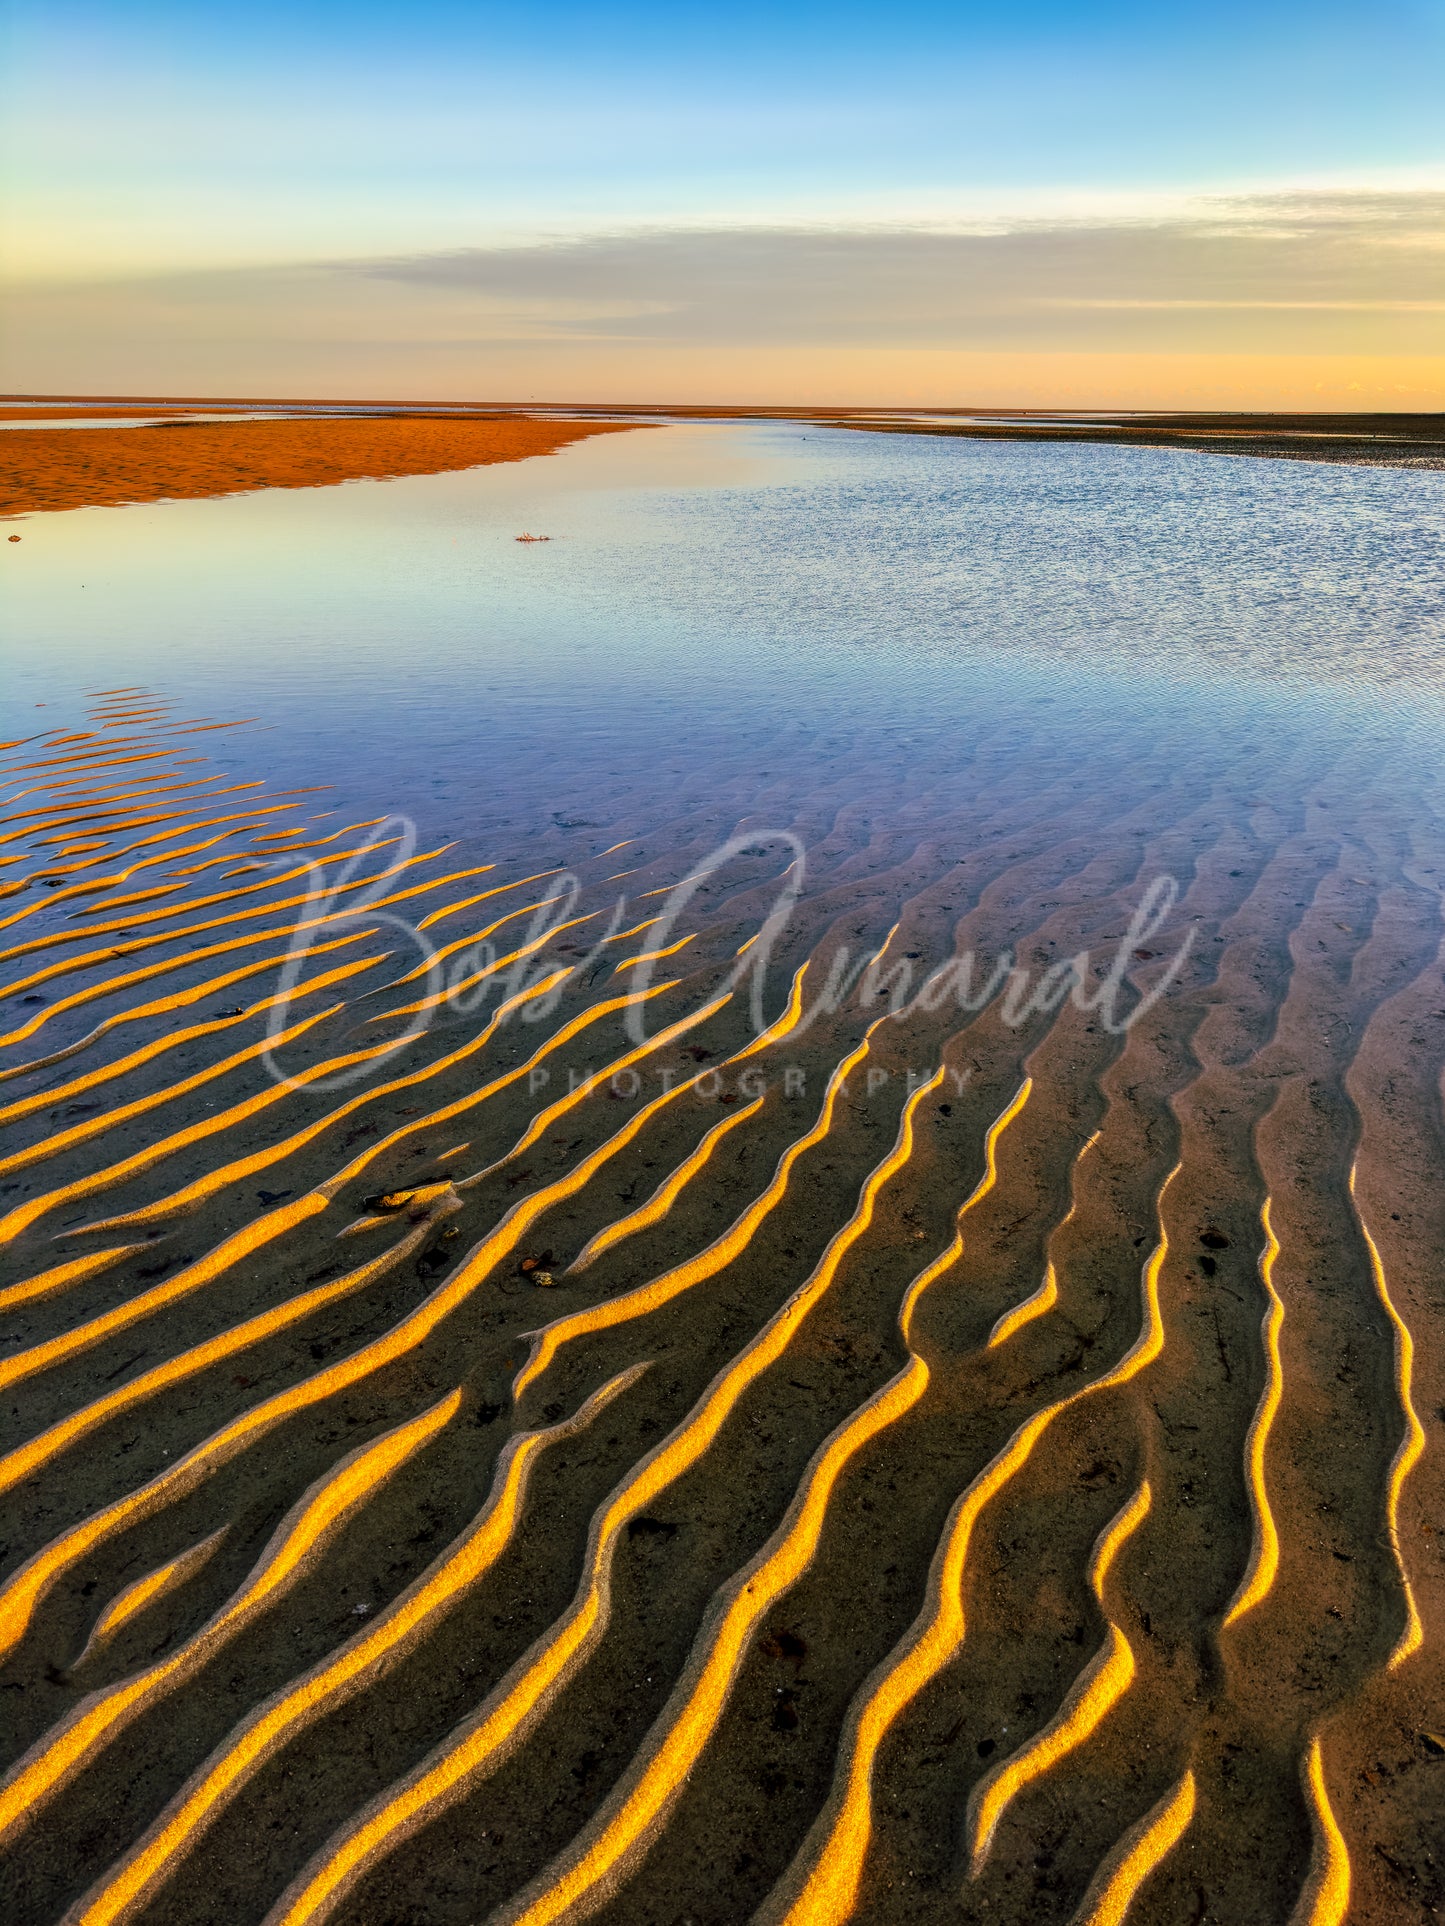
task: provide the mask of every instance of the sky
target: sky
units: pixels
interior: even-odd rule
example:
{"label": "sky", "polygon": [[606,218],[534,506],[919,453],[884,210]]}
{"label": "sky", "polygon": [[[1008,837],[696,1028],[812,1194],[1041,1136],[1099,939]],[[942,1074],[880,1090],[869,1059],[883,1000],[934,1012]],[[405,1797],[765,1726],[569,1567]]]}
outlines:
{"label": "sky", "polygon": [[11,0],[0,54],[6,319],[0,380],[9,391],[930,405],[1445,407],[1445,0],[1072,4],[592,5],[312,4]]}

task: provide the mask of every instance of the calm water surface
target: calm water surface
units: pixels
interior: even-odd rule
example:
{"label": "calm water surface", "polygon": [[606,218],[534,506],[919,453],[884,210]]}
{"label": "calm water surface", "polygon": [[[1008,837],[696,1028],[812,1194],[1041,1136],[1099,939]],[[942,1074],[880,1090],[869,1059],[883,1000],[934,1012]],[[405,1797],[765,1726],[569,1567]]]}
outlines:
{"label": "calm water surface", "polygon": [[876,786],[918,753],[1015,740],[1019,753],[1150,762],[1204,749],[1215,768],[1268,740],[1357,746],[1367,738],[1425,758],[1445,699],[1445,478],[1429,474],[1107,447],[984,444],[773,425],[684,425],[599,437],[547,459],[456,474],[32,518],[9,549],[8,690],[18,728],[67,718],[85,688],[144,683],[213,716],[257,716],[269,734],[246,745],[277,781],[324,774],[348,801],[396,806],[456,833],[582,810],[600,773],[632,784],[639,810],[664,809],[718,766],[800,792],[844,755]]}

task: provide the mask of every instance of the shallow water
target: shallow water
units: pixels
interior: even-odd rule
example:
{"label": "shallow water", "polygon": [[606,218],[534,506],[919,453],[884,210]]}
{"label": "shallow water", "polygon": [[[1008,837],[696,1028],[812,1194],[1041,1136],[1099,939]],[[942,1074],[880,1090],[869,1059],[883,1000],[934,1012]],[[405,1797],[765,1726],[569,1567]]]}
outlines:
{"label": "shallow water", "polygon": [[[1440,1301],[1445,825],[1436,770],[1445,684],[1442,476],[1106,447],[1010,445],[730,423],[647,429],[472,473],[27,519],[8,548],[9,716],[8,788],[0,1186],[9,1529],[0,1633],[18,1776],[0,1787],[19,1919],[167,1921],[788,1921],[1301,1920],[1392,1920],[1445,1901],[1434,1851],[1445,1592],[1427,1500],[1445,1397]],[[410,866],[351,901],[329,895],[367,826],[398,811],[363,867]]]}
{"label": "shallow water", "polygon": [[[369,797],[383,769],[418,809],[414,772],[484,811],[478,779],[541,786],[572,811],[594,756],[623,755],[644,784],[660,741],[688,755],[693,737],[731,755],[775,731],[941,729],[972,740],[1050,698],[1069,713],[1068,735],[1096,723],[1138,731],[1140,752],[1177,731],[1247,740],[1254,728],[1421,724],[1445,696],[1445,482],[1389,471],[1103,447],[996,446],[770,426],[674,426],[587,441],[548,459],[444,476],[32,518],[9,555],[10,694],[18,709],[93,687],[143,681],[201,709],[257,715],[273,734],[267,752],[276,780],[320,758],[340,779],[364,755]],[[546,544],[516,544],[524,530],[552,537]]]}

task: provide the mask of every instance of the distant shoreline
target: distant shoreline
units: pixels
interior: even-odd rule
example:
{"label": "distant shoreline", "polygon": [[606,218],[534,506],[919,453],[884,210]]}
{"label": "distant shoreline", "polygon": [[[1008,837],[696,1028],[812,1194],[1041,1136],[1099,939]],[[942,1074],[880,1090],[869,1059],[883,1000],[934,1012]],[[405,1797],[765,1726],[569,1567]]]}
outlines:
{"label": "distant shoreline", "polygon": [[[1390,433],[1363,431],[1352,417],[1318,417],[1307,426],[1280,425],[1280,417],[1255,417],[1259,425],[1242,426],[1242,417],[1155,418],[1148,424],[1119,418],[1094,424],[982,425],[872,423],[873,432],[926,434],[988,440],[1071,442],[1175,449],[1218,455],[1327,462],[1445,472],[1445,416],[1423,418],[1427,426],[1414,426],[1421,418],[1410,417],[1411,428]],[[865,426],[841,420],[839,426]]]}
{"label": "distant shoreline", "polygon": [[1445,413],[1337,414],[1165,413],[975,409],[894,410],[576,403],[499,404],[214,397],[10,396],[0,398],[0,518],[89,506],[111,506],[451,471],[550,453],[588,435],[671,421],[778,421],[864,432],[1032,443],[1079,443],[1172,449],[1197,453],[1445,472]]}

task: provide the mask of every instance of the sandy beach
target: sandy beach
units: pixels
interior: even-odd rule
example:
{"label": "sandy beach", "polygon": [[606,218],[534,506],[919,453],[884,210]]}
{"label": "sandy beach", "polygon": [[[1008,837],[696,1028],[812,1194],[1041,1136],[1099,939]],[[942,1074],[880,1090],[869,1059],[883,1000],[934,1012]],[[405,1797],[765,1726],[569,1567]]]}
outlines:
{"label": "sandy beach", "polygon": [[0,411],[0,1926],[1445,1926],[1445,201],[1440,106],[1445,7],[849,7],[65,6],[18,0],[0,75],[7,185]]}
{"label": "sandy beach", "polygon": [[[266,488],[311,488],[353,480],[437,473],[549,454],[591,434],[610,432],[628,424],[538,421],[525,417],[388,417],[242,420],[234,424],[179,420],[158,425],[120,428],[12,429],[0,436],[0,516],[224,495]],[[27,418],[17,409],[9,419]]]}

